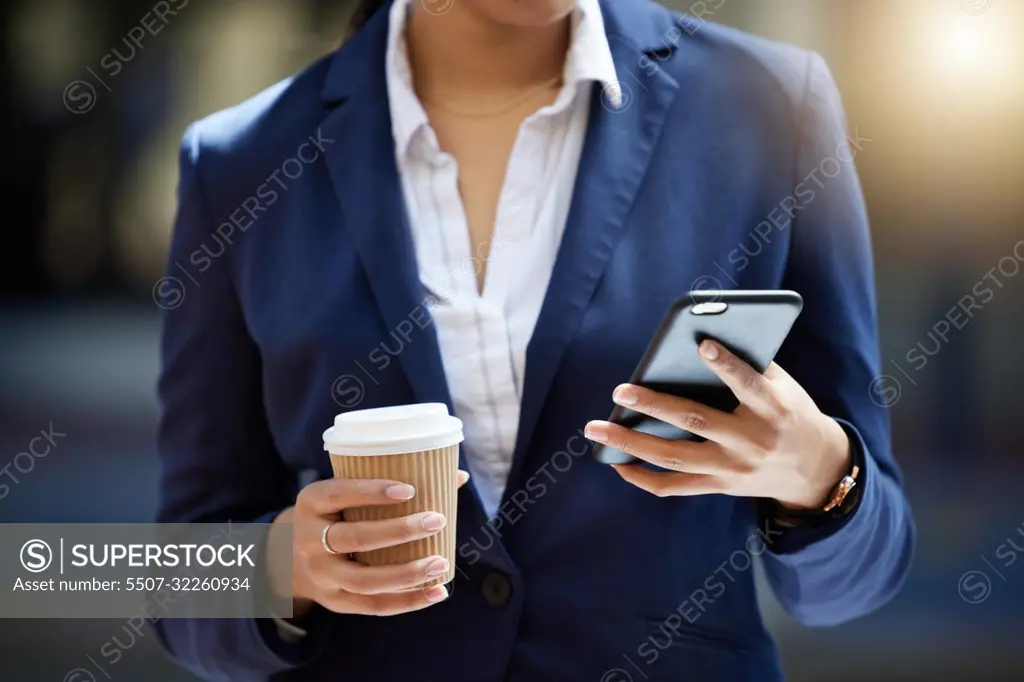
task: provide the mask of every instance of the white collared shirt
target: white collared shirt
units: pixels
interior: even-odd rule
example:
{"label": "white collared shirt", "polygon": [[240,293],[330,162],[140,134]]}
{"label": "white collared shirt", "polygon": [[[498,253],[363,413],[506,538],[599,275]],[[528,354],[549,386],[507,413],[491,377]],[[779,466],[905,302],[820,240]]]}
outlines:
{"label": "white collared shirt", "polygon": [[[586,132],[594,82],[604,89],[606,100],[616,104],[621,94],[597,0],[578,0],[572,19],[572,36],[563,74],[563,86],[552,105],[541,108],[522,123],[511,153],[499,198],[492,240],[472,254],[467,222],[458,187],[458,170],[455,158],[443,151],[414,91],[404,31],[411,0],[396,0],[390,11],[386,77],[396,156],[422,283],[437,300],[431,307],[454,413],[464,422],[464,453],[487,516],[496,515],[509,474],[518,426],[527,347],[539,316],[567,219]],[[476,271],[483,262],[487,263],[483,291],[478,293]]]}

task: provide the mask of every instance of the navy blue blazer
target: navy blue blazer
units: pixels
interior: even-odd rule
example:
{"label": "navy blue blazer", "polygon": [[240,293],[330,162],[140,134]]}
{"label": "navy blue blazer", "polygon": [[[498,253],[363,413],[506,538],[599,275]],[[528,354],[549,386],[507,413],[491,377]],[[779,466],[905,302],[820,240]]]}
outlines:
{"label": "navy blue blazer", "polygon": [[[419,612],[388,618],[322,614],[301,643],[284,643],[269,620],[162,620],[157,626],[163,644],[177,660],[205,679],[306,681],[423,680],[538,682],[657,680],[764,682],[781,679],[776,649],[763,626],[755,595],[751,557],[759,555],[774,593],[789,612],[806,625],[836,625],[873,611],[897,593],[911,563],[914,529],[891,450],[887,413],[869,386],[880,372],[870,243],[865,207],[851,157],[870,141],[845,142],[846,125],[835,86],[820,57],[669,12],[648,0],[608,0],[602,7],[626,106],[612,112],[597,87],[570,216],[527,358],[522,413],[502,514],[488,524],[471,483],[459,493],[459,572],[450,599]],[[302,471],[331,475],[320,436],[339,409],[450,400],[436,338],[418,275],[395,162],[384,76],[387,14],[383,10],[337,52],[250,100],[192,125],[182,145],[179,205],[166,279],[155,290],[165,314],[162,348],[160,454],[163,467],[159,519],[164,522],[267,521],[295,500]],[[848,433],[865,465],[858,509],[843,520],[780,532],[766,527],[753,500],[716,495],[662,499],[639,490],[590,457],[581,430],[587,421],[609,415],[613,387],[628,379],[667,306],[697,283],[699,288],[792,289],[803,294],[804,310],[777,360]]]}

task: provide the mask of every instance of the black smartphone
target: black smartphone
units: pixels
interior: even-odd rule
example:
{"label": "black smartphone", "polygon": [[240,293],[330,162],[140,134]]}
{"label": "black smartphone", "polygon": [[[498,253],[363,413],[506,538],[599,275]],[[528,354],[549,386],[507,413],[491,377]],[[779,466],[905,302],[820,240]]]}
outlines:
{"label": "black smartphone", "polygon": [[[802,309],[802,297],[793,290],[734,290],[730,291],[694,291],[672,304],[628,382],[660,392],[690,399],[721,411],[732,412],[738,407],[738,400],[729,388],[707,367],[698,355],[698,344],[709,338],[719,342],[760,372],[764,371],[773,360]],[[704,440],[692,433],[627,408],[616,405],[607,421],[669,440]],[[630,455],[610,447],[596,444],[592,455],[605,464],[624,464],[637,460]]]}

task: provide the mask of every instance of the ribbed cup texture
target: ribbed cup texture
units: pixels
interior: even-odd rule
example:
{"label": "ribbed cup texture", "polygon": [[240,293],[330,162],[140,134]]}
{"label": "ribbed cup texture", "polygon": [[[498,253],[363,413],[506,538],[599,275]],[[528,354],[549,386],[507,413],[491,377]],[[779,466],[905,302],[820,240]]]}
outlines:
{"label": "ribbed cup texture", "polygon": [[384,479],[407,483],[415,488],[416,494],[411,500],[400,503],[346,509],[343,513],[345,521],[372,521],[388,519],[426,511],[438,512],[445,516],[447,524],[440,532],[426,538],[386,548],[354,554],[357,560],[371,566],[401,564],[435,555],[444,556],[452,566],[446,574],[419,587],[446,583],[454,579],[457,506],[457,480],[459,444],[442,448],[405,454],[387,455],[330,455],[335,477],[349,479]]}

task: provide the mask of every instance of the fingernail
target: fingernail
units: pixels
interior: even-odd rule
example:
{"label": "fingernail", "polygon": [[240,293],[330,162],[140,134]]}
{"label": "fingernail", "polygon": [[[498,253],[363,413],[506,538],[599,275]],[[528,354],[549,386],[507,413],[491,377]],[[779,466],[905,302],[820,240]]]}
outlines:
{"label": "fingernail", "polygon": [[443,600],[448,596],[448,592],[444,586],[433,586],[423,591],[429,602],[437,602]]}
{"label": "fingernail", "polygon": [[620,405],[629,406],[635,405],[638,401],[638,394],[635,388],[628,385],[620,386],[613,392],[613,400]]}
{"label": "fingernail", "polygon": [[407,500],[412,498],[415,494],[415,489],[413,486],[406,484],[394,484],[386,488],[385,491],[386,496],[392,499],[399,500]]}
{"label": "fingernail", "polygon": [[597,425],[594,423],[588,423],[585,428],[585,436],[589,439],[596,442],[603,443],[607,441],[607,435],[602,427]]}
{"label": "fingernail", "polygon": [[709,341],[705,341],[700,344],[700,352],[707,360],[714,360],[718,357],[719,353],[718,349],[715,344]]}
{"label": "fingernail", "polygon": [[442,575],[448,571],[450,567],[449,561],[442,557],[435,557],[426,563],[425,571],[427,576],[432,577]]}
{"label": "fingernail", "polygon": [[430,513],[421,519],[421,525],[424,531],[437,531],[443,528],[446,523],[446,519],[442,514],[434,513]]}

